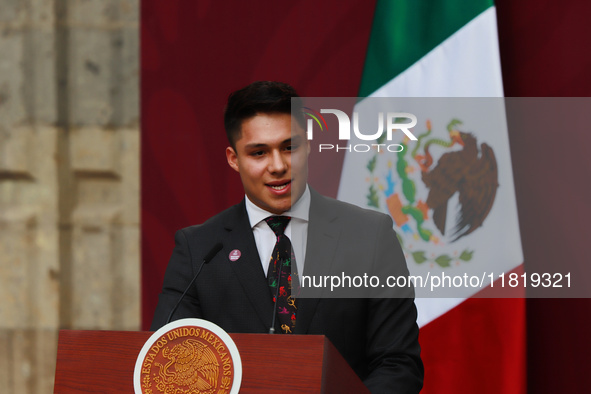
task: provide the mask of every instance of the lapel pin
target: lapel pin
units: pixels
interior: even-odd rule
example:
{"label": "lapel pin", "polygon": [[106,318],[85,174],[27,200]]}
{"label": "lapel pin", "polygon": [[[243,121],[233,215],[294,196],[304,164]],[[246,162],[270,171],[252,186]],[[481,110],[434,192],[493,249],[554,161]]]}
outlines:
{"label": "lapel pin", "polygon": [[229,254],[229,259],[232,261],[236,261],[241,257],[241,253],[240,250],[236,249],[233,249]]}

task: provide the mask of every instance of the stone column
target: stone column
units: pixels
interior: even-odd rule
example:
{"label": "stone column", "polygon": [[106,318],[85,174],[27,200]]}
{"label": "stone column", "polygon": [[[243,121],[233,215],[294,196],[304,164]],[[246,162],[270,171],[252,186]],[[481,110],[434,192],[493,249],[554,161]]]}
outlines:
{"label": "stone column", "polygon": [[140,324],[139,257],[139,206],[138,1],[133,0],[0,0],[0,300],[0,393],[52,393],[58,329],[138,329]]}

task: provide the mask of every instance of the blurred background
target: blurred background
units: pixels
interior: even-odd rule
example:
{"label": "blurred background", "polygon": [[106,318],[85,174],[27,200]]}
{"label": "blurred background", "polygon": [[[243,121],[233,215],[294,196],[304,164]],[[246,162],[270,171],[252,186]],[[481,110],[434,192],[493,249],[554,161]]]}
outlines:
{"label": "blurred background", "polygon": [[[243,198],[240,180],[225,164],[222,110],[228,93],[255,80],[281,80],[293,84],[302,96],[355,97],[361,93],[370,38],[379,4],[403,2],[349,1],[290,1],[216,2],[209,0],[0,0],[0,393],[52,393],[58,329],[147,330],[172,247],[175,229],[198,223]],[[544,393],[588,391],[590,303],[587,299],[549,300],[471,299],[420,329],[426,366],[425,393]],[[591,163],[585,148],[591,141],[584,118],[580,127],[545,135],[509,129],[509,136],[525,270],[530,262],[545,262],[550,266],[566,260],[585,266],[589,262],[586,244],[591,195]],[[591,90],[591,54],[589,50],[591,5],[577,1],[525,0],[518,2],[496,1],[499,52],[505,97],[589,97]],[[441,12],[428,20],[409,19],[407,30],[421,38],[448,16]],[[423,1],[420,6],[455,4],[454,15],[464,8],[461,1]],[[336,185],[326,185],[328,194],[336,194]]]}

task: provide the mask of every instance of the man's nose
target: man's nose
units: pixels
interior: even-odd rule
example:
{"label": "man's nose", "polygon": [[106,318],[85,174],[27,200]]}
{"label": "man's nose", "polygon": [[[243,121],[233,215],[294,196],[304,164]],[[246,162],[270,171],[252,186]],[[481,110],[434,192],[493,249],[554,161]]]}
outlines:
{"label": "man's nose", "polygon": [[269,170],[272,173],[281,173],[286,171],[288,166],[287,159],[287,158],[278,151],[273,151],[273,152],[270,157]]}

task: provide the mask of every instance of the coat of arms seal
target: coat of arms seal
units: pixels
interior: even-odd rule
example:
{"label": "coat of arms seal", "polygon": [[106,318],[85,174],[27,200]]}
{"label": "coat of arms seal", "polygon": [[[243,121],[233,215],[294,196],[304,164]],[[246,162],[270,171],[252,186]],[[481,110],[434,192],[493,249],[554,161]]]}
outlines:
{"label": "coat of arms seal", "polygon": [[134,389],[136,394],[235,394],[239,391],[242,374],[241,360],[236,345],[227,333],[221,328],[213,323],[200,319],[182,319],[170,323],[155,332],[144,345],[137,359],[134,372]]}

